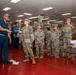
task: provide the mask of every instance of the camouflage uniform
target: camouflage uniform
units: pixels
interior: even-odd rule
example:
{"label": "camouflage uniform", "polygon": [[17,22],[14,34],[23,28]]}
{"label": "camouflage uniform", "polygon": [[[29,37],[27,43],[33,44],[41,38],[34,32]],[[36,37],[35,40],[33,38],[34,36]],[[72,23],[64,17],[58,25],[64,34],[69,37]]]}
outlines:
{"label": "camouflage uniform", "polygon": [[51,30],[47,30],[46,34],[45,38],[46,36],[46,44],[47,54],[50,55],[51,53],[51,48],[52,50],[51,43],[51,38],[50,40],[51,36]]}
{"label": "camouflage uniform", "polygon": [[[36,55],[37,59],[39,56],[39,51],[40,53],[40,54],[43,58],[44,50],[44,41],[45,35],[43,30],[41,29],[37,29],[34,33],[35,37],[35,41],[36,53],[37,57]],[[40,48],[40,52],[39,50]]]}
{"label": "camouflage uniform", "polygon": [[[59,51],[60,53],[59,49],[59,45],[60,43],[59,38],[61,34],[59,30],[57,29],[58,30],[53,30],[51,34],[52,46],[52,56],[56,55],[55,56],[55,58],[58,58],[59,56]],[[56,26],[58,25],[53,25]]]}
{"label": "camouflage uniform", "polygon": [[34,55],[32,49],[32,44],[34,40],[33,30],[32,27],[28,26],[29,27],[25,26],[22,28],[22,41],[23,49],[26,54],[26,58],[29,58],[29,54],[30,54],[30,57],[33,58],[34,58]]}
{"label": "camouflage uniform", "polygon": [[[45,42],[44,40],[45,44],[45,48],[47,49],[47,44],[50,45],[46,42],[48,42],[47,37],[46,37],[48,32],[48,28],[52,28],[51,25],[52,24],[45,24],[43,28],[45,35]],[[49,40],[50,40],[50,39],[49,38]],[[50,44],[51,44],[51,43],[50,42]],[[47,51],[47,50],[46,49],[46,51]]]}
{"label": "camouflage uniform", "polygon": [[37,30],[37,22],[34,22],[34,26],[33,27],[34,31]]}
{"label": "camouflage uniform", "polygon": [[[34,40],[33,28],[32,27],[28,25],[29,26],[25,26],[21,29],[22,31],[22,40],[21,38],[22,41],[23,49],[26,54],[26,60],[25,58],[24,62],[29,61],[29,57],[31,57],[33,65],[34,63],[35,65],[34,55],[32,49],[32,44]],[[24,21],[28,21],[28,19],[27,19]]]}
{"label": "camouflage uniform", "polygon": [[43,29],[46,34],[47,28],[51,28],[51,24],[47,24],[43,26]]}
{"label": "camouflage uniform", "polygon": [[72,38],[72,30],[73,26],[71,25],[64,25],[62,30],[63,32],[63,46],[64,48],[63,52],[63,56],[66,56],[67,55],[69,59],[71,55],[70,56],[71,52],[71,49],[69,48],[70,46],[70,42]]}
{"label": "camouflage uniform", "polygon": [[62,57],[63,51],[63,35],[62,28],[60,28],[60,30],[61,34],[59,39],[60,41],[60,54]]}

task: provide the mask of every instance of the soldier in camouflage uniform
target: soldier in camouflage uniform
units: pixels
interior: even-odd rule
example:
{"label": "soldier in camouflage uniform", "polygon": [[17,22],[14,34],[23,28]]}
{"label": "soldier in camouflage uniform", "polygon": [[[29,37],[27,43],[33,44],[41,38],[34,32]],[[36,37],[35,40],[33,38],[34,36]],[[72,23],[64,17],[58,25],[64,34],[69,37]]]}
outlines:
{"label": "soldier in camouflage uniform", "polygon": [[48,20],[47,22],[43,27],[44,32],[45,32],[46,34],[47,28],[51,28],[51,25]]}
{"label": "soldier in camouflage uniform", "polygon": [[[45,25],[44,24],[43,28],[45,35],[45,42],[44,40],[45,44],[46,52],[50,51],[49,50],[51,42],[49,45],[49,42],[47,38],[48,29],[52,30],[51,29],[52,27],[50,23],[49,22],[48,20]],[[50,40],[50,39],[49,38],[49,40]],[[47,44],[48,44],[48,45],[47,46]],[[49,48],[48,49],[48,47],[49,47]],[[47,50],[48,50],[49,51],[47,51]],[[50,53],[49,52],[49,54],[50,54]]]}
{"label": "soldier in camouflage uniform", "polygon": [[60,29],[59,29],[61,33],[61,35],[59,39],[60,41],[60,54],[62,57],[63,51],[63,36],[62,27],[62,25]]}
{"label": "soldier in camouflage uniform", "polygon": [[37,31],[37,21],[35,21],[34,24],[33,28],[35,32],[36,29]]}
{"label": "soldier in camouflage uniform", "polygon": [[51,55],[51,51],[52,47],[50,37],[51,39],[51,32],[50,28],[47,28],[46,35],[45,34],[46,39],[46,43],[47,55]]}
{"label": "soldier in camouflage uniform", "polygon": [[39,58],[39,52],[40,54],[40,58],[43,58],[44,52],[44,40],[45,36],[44,32],[41,28],[40,24],[37,25],[37,30],[35,30],[34,34],[35,38],[35,42],[36,52],[36,57],[34,58]]}
{"label": "soldier in camouflage uniform", "polygon": [[30,26],[29,27],[30,20],[29,19],[25,19],[24,21],[24,25],[26,25],[21,29],[22,31],[22,35],[21,42],[22,40],[23,49],[26,54],[26,59],[22,61],[25,62],[29,61],[30,56],[32,60],[32,64],[35,64],[34,55],[32,49],[32,44],[34,40],[33,28]]}
{"label": "soldier in camouflage uniform", "polygon": [[60,41],[59,43],[59,38],[61,34],[59,30],[58,29],[58,24],[54,24],[53,26],[53,30],[51,34],[52,46],[52,56],[55,56],[55,58],[59,58],[59,47]]}
{"label": "soldier in camouflage uniform", "polygon": [[72,39],[72,32],[73,26],[71,24],[71,19],[67,19],[67,23],[66,21],[67,24],[63,26],[63,30],[62,28],[63,34],[63,45],[64,49],[63,52],[63,56],[67,56],[69,59],[71,56],[71,50],[69,46],[70,46],[70,42]]}

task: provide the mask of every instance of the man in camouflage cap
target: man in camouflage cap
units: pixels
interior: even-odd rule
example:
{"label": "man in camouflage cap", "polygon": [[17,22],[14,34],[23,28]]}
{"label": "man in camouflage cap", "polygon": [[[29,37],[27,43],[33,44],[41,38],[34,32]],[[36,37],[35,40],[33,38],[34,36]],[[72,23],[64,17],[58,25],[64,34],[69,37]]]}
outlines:
{"label": "man in camouflage cap", "polygon": [[24,22],[26,22],[30,23],[31,21],[29,19],[25,19]]}
{"label": "man in camouflage cap", "polygon": [[71,51],[69,47],[70,46],[70,42],[72,38],[72,35],[73,25],[71,25],[71,20],[72,19],[68,18],[65,25],[64,25],[62,29],[63,33],[63,48],[64,48],[63,52],[63,56],[68,56],[66,57],[71,58]]}
{"label": "man in camouflage cap", "polygon": [[34,24],[33,29],[34,27],[34,31],[37,30],[37,23],[39,22],[35,21]]}
{"label": "man in camouflage cap", "polygon": [[51,25],[49,21],[47,21],[43,28],[46,34],[47,28],[51,28]]}
{"label": "man in camouflage cap", "polygon": [[36,52],[36,57],[34,58],[39,58],[39,52],[40,54],[40,58],[43,58],[44,50],[44,40],[45,36],[44,32],[41,28],[41,25],[39,24],[37,24],[37,30],[35,30],[34,34],[35,38],[35,42]]}
{"label": "man in camouflage cap", "polygon": [[[43,29],[45,33],[45,42],[46,52],[47,52],[51,51],[49,50],[50,48],[50,41],[49,43],[50,38],[48,41],[49,35],[49,30],[48,30],[49,28],[51,32],[52,26],[48,20],[45,25],[44,23]],[[50,53],[47,54],[49,55]]]}
{"label": "man in camouflage cap", "polygon": [[25,19],[24,21],[24,25],[26,25],[21,29],[22,31],[22,35],[21,42],[22,40],[23,49],[26,54],[26,59],[22,61],[25,62],[29,61],[30,56],[32,60],[32,64],[35,64],[36,63],[34,57],[34,55],[32,49],[32,44],[34,40],[33,28],[28,24],[30,24],[30,20],[29,19]]}
{"label": "man in camouflage cap", "polygon": [[53,24],[53,30],[51,34],[52,46],[52,56],[55,56],[55,58],[59,58],[59,47],[60,41],[59,43],[59,38],[61,34],[59,30],[58,29],[58,24]]}

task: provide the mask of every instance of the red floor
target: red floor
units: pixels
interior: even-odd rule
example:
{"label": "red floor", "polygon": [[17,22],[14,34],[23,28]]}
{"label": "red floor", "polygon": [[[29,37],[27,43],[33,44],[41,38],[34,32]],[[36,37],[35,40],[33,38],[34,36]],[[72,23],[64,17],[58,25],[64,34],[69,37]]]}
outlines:
{"label": "red floor", "polygon": [[13,59],[17,61],[20,61],[20,64],[18,65],[9,65],[0,63],[0,75],[76,75],[76,61],[72,61],[65,58],[61,57],[58,59],[56,59],[52,57],[45,55],[43,59],[36,59],[36,63],[37,61],[36,65],[32,65],[31,62],[24,63],[22,62],[24,58],[24,55],[23,50],[15,50],[14,48],[10,48],[12,49],[9,49],[9,55],[10,59]]}

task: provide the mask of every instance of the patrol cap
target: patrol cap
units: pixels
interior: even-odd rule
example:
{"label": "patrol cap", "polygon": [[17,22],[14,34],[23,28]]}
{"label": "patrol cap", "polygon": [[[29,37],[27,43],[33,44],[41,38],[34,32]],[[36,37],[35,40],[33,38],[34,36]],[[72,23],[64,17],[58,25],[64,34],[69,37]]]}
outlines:
{"label": "patrol cap", "polygon": [[30,23],[31,21],[29,19],[25,19],[24,22],[26,21]]}
{"label": "patrol cap", "polygon": [[37,24],[39,22],[35,21],[34,20],[34,24]]}
{"label": "patrol cap", "polygon": [[71,20],[71,18],[67,18],[67,20]]}
{"label": "patrol cap", "polygon": [[58,27],[58,24],[53,24],[53,27]]}
{"label": "patrol cap", "polygon": [[41,26],[40,23],[37,23],[37,27],[40,26]]}

